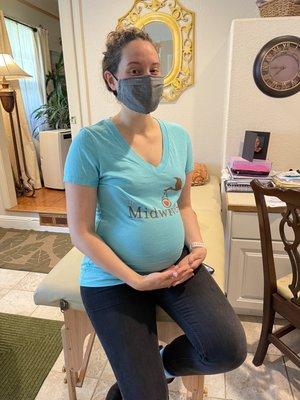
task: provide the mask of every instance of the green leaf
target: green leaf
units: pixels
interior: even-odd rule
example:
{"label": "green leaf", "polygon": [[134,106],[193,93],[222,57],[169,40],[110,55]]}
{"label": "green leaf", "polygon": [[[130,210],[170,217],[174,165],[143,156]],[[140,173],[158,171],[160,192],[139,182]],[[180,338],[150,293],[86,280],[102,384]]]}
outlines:
{"label": "green leaf", "polygon": [[44,124],[48,124],[52,128],[70,128],[70,122],[68,105],[67,96],[67,92],[65,78],[63,71],[64,71],[64,66],[63,55],[61,51],[59,59],[55,65],[55,68],[50,72],[46,74],[46,87],[48,90],[48,86],[51,82],[52,90],[49,94],[47,89],[47,103],[32,112],[32,117],[36,120],[43,118],[43,122],[39,126],[39,127]]}

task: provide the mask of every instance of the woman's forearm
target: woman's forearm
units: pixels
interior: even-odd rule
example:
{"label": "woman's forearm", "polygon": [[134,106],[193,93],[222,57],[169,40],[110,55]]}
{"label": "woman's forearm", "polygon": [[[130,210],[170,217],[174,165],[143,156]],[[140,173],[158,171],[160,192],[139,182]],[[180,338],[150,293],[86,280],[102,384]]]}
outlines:
{"label": "woman's forearm", "polygon": [[192,207],[183,207],[185,208],[180,208],[180,211],[185,231],[185,243],[188,247],[191,242],[203,242],[198,221],[197,216]]}
{"label": "woman's forearm", "polygon": [[105,270],[126,283],[131,286],[134,287],[140,276],[140,275],[124,263],[108,245],[103,241],[94,233],[87,232],[85,233],[77,234],[76,238],[71,235],[74,246],[80,250],[84,254],[90,258],[96,265],[101,265]]}

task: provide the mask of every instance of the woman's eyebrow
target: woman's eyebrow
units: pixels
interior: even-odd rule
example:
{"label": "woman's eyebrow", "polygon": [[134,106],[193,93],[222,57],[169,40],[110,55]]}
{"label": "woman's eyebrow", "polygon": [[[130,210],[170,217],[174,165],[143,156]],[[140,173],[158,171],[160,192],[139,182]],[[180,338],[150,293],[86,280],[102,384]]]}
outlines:
{"label": "woman's eyebrow", "polygon": [[[132,61],[128,63],[127,66],[134,65],[141,65],[142,63],[138,61]],[[154,65],[156,66],[160,66],[160,63],[159,62],[155,62],[151,64],[154,66]]]}
{"label": "woman's eyebrow", "polygon": [[128,66],[134,64],[138,64],[138,65],[142,64],[138,61],[133,61],[131,62],[130,62],[127,64]]}

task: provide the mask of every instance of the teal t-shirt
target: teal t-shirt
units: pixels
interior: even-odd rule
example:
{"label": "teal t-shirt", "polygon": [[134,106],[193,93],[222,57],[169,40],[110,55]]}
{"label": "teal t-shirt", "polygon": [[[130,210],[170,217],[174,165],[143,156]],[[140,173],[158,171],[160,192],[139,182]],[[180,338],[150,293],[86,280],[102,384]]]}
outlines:
{"label": "teal t-shirt", "polygon": [[[144,274],[162,270],[173,264],[180,257],[184,244],[185,234],[182,219],[177,203],[186,179],[186,174],[193,170],[193,158],[191,142],[188,134],[180,125],[159,120],[163,141],[163,153],[160,165],[154,166],[145,160],[130,147],[111,119],[105,119],[93,125],[82,128],[72,141],[66,160],[64,172],[64,182],[90,186],[97,188],[97,204],[95,216],[95,232],[127,265],[139,273]],[[103,266],[97,264],[87,256],[84,256],[81,266],[80,285],[92,287],[109,286],[124,283],[120,279],[107,272]]]}

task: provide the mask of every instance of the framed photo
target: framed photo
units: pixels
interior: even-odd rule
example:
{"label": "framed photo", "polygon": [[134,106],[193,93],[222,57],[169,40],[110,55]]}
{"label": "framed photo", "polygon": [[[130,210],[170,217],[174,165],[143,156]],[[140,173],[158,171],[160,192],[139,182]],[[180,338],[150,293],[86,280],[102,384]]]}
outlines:
{"label": "framed photo", "polygon": [[267,158],[267,154],[268,146],[269,142],[270,132],[253,131],[245,131],[245,135],[243,149],[242,158],[243,158],[251,162],[255,159],[265,160]]}

